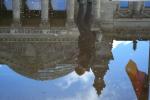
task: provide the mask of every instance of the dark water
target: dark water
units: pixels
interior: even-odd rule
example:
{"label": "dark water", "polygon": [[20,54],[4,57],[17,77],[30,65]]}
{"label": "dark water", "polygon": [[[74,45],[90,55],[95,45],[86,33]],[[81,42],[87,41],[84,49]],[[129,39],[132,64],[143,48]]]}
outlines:
{"label": "dark water", "polygon": [[[133,49],[133,45],[132,41],[114,41],[112,50],[113,60],[109,60],[107,64],[109,68],[106,67],[104,63],[101,62],[102,55],[99,56],[99,63],[93,67],[88,71],[86,71],[83,75],[79,76],[75,71],[70,70],[69,74],[63,75],[51,80],[49,79],[41,78],[37,78],[37,77],[41,77],[43,76],[45,72],[45,77],[48,73],[52,73],[58,70],[55,70],[50,67],[44,70],[38,68],[38,72],[42,72],[43,70],[43,75],[38,75],[41,73],[35,74],[34,71],[29,74],[31,75],[28,75],[24,74],[29,72],[34,69],[33,68],[26,70],[20,66],[19,65],[20,69],[15,69],[15,66],[10,66],[2,64],[0,66],[0,100],[136,100],[137,98],[136,94],[131,81],[126,71],[126,66],[130,59],[132,59],[137,65],[139,71],[143,72],[148,75],[149,47],[149,42],[147,41],[138,41],[137,44],[137,49],[135,50]],[[65,71],[70,66],[65,65],[61,65],[54,69],[58,69],[61,67],[63,67]],[[97,51],[98,54],[101,51]],[[36,78],[34,77],[30,77],[32,76],[36,76]],[[102,57],[105,58],[107,57]],[[145,99],[140,99],[143,100]]]}

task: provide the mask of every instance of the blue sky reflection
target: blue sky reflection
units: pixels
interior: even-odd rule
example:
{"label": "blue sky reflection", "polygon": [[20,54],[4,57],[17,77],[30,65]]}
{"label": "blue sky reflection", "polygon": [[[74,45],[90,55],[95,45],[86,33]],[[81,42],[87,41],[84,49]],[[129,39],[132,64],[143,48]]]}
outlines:
{"label": "blue sky reflection", "polygon": [[[66,10],[66,0],[49,0],[51,1],[50,4],[52,5],[53,9],[53,10],[62,11]],[[41,0],[26,0],[26,4],[30,10],[41,10]],[[12,0],[4,0],[4,4],[7,9],[8,10],[12,10]]]}

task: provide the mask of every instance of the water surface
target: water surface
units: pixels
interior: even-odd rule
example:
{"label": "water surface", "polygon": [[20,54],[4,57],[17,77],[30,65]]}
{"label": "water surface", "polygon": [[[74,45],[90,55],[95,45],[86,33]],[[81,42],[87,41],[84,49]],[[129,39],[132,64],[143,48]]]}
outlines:
{"label": "water surface", "polygon": [[[139,71],[143,72],[148,75],[149,43],[148,41],[137,41],[136,49],[133,49],[133,42],[131,41],[113,41],[113,43],[112,52],[113,59],[108,60],[107,65],[106,67],[104,63],[100,63],[96,65],[94,66],[96,67],[89,66],[92,68],[81,76],[79,76],[75,71],[71,70],[69,74],[64,74],[61,76],[60,74],[57,78],[51,79],[43,79],[39,78],[31,77],[30,76],[38,75],[35,77],[42,77],[42,75],[48,75],[48,73],[52,73],[57,70],[52,69],[51,67],[44,70],[38,69],[39,74],[29,73],[32,75],[27,76],[24,74],[18,72],[22,72],[27,73],[28,70],[24,70],[20,67],[24,67],[19,65],[20,69],[15,70],[14,66],[9,66],[5,64],[1,64],[0,67],[0,100],[61,100],[75,100],[136,100],[137,96],[132,84],[132,82],[126,71],[126,66],[129,61],[129,60],[133,60],[137,65]],[[59,69],[60,67],[64,68],[64,70],[68,68],[66,65],[62,65],[57,67],[54,69]],[[102,58],[106,58],[104,57],[100,57],[103,55],[99,55],[99,62],[101,62]],[[97,50],[98,54],[101,52]],[[74,69],[74,67],[71,67],[71,69]],[[41,71],[44,74],[40,74]],[[58,74],[57,72],[54,74]]]}

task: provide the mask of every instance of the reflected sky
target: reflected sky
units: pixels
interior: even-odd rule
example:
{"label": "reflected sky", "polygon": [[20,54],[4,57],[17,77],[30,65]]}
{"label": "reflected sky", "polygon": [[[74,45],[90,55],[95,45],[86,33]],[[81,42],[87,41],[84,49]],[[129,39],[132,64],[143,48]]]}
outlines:
{"label": "reflected sky", "polygon": [[[137,100],[136,95],[133,89],[132,84],[126,72],[125,67],[130,59],[131,59],[136,62],[137,65],[139,70],[144,72],[147,73],[148,73],[148,64],[149,46],[149,42],[145,42],[139,41],[138,40],[137,47],[136,51],[133,50],[133,43],[130,41],[125,41],[127,42],[121,41],[119,42],[121,43],[113,43],[114,49],[113,47],[113,51],[112,49],[114,60],[110,61],[109,66],[109,70],[105,76],[106,87],[103,92],[101,96],[104,100],[106,99],[107,100]],[[114,42],[116,42],[115,40]]]}
{"label": "reflected sky", "polygon": [[12,10],[12,0],[4,0],[4,4],[7,10]]}
{"label": "reflected sky", "polygon": [[26,0],[26,4],[30,10],[41,10],[41,0]]}
{"label": "reflected sky", "polygon": [[133,89],[133,87],[129,78],[126,72],[125,67],[130,59],[131,59],[137,63],[138,67],[138,69],[146,73],[148,73],[148,64],[149,46],[149,42],[139,41],[138,41],[136,50],[133,50],[133,43],[130,41],[114,41],[112,51],[114,59],[109,62],[109,69],[106,74],[104,78],[104,79],[106,86],[103,90],[101,95],[99,97],[96,92],[97,91],[93,88],[93,84],[95,76],[92,71],[88,72],[81,76],[78,76],[74,71],[67,75],[63,77],[58,78],[54,80],[40,81],[33,80],[22,76],[18,74],[11,69],[6,65],[0,65],[0,100],[11,100],[9,99],[18,100],[61,100],[74,100],[136,100],[136,95]]}
{"label": "reflected sky", "polygon": [[[66,10],[66,0],[50,0],[50,4],[52,5],[53,10],[62,11]],[[30,10],[41,10],[41,0],[26,0],[26,4]],[[12,0],[4,0],[4,4],[7,9],[8,10],[12,10]]]}

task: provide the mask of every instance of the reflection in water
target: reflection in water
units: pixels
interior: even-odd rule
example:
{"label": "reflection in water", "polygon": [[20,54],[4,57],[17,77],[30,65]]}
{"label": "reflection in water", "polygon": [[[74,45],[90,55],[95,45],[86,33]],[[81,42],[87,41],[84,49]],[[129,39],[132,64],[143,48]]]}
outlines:
{"label": "reflection in water", "polygon": [[[98,95],[100,95],[102,90],[105,86],[105,84],[103,78],[107,70],[107,66],[102,66],[104,67],[94,65],[94,63],[96,55],[96,32],[90,30],[91,28],[92,9],[92,2],[90,1],[87,2],[86,12],[85,9],[85,4],[81,1],[80,0],[78,1],[79,5],[79,9],[77,19],[77,23],[76,21],[80,34],[78,44],[79,50],[78,61],[78,65],[75,69],[75,72],[79,75],[81,76],[82,75],[87,71],[90,71],[90,67],[91,68],[93,72],[95,77],[94,81],[93,86],[96,90]],[[87,13],[84,13],[85,12]]]}
{"label": "reflection in water", "polygon": [[133,40],[133,50],[135,51],[137,48],[137,41],[135,40]]}
{"label": "reflection in water", "polygon": [[[144,80],[147,80],[148,71],[148,67],[149,43],[144,41],[114,41],[112,49],[112,38],[104,36],[100,44],[96,44],[96,32],[90,31],[91,23],[91,19],[92,3],[88,1],[87,6],[87,10],[85,11],[83,2],[79,4],[79,10],[76,24],[77,23],[80,33],[78,44],[79,52],[77,57],[76,43],[63,42],[30,43],[13,42],[15,43],[7,42],[0,42],[0,63],[9,65],[9,67],[5,65],[0,65],[0,100],[65,100],[134,100],[138,98],[139,100],[143,100],[147,99],[148,91],[147,92],[148,83]],[[84,12],[86,12],[84,16]]]}
{"label": "reflection in water", "polygon": [[94,59],[95,53],[95,34],[91,31],[90,30],[90,23],[91,13],[92,7],[92,3],[88,3],[87,6],[87,8],[86,13],[84,18],[84,8],[85,8],[83,3],[80,3],[79,6],[79,10],[77,20],[78,30],[79,28],[80,34],[78,44],[79,49],[78,64],[79,69],[83,70],[79,72],[81,73],[77,73],[79,74],[83,74],[85,70],[89,71],[90,68],[89,68],[92,64]]}
{"label": "reflection in water", "polygon": [[[66,10],[66,0],[49,0],[50,4],[52,4],[53,10],[62,11]],[[41,0],[26,0],[26,4],[30,10],[41,10]],[[12,4],[12,0],[4,0],[4,4],[7,10],[12,10],[13,9]]]}
{"label": "reflection in water", "polygon": [[[127,73],[126,66],[130,60],[134,61],[137,65],[139,72],[143,72],[147,74],[148,74],[148,70],[149,46],[149,42],[143,41],[136,41],[138,42],[136,51],[134,51],[133,46],[133,42],[129,41],[118,41],[120,43],[115,46],[117,42],[117,41],[114,41],[113,46],[114,44],[114,48],[112,49],[114,60],[111,60],[109,64],[109,69],[105,76],[105,80],[106,86],[101,96],[105,100],[105,98],[110,97],[107,99],[112,100],[114,100],[111,98],[115,97],[115,100],[135,100],[140,97],[136,96],[136,93],[134,89],[135,86],[131,83],[134,82],[131,80],[130,82],[130,77]],[[140,96],[141,98],[144,94],[145,98],[147,98],[148,92],[148,91],[143,90],[143,92]],[[148,86],[148,82],[147,84],[145,80],[145,84],[147,88]],[[135,66],[134,68],[136,68]],[[130,67],[129,69],[131,69]],[[141,100],[140,98],[139,100]],[[137,79],[138,81],[138,78]]]}
{"label": "reflection in water", "polygon": [[[59,100],[62,98],[61,100],[133,100],[137,99],[133,84],[134,84],[127,73],[126,66],[131,59],[136,63],[138,68],[138,72],[143,72],[148,74],[148,68],[147,70],[148,62],[148,42],[144,42],[138,41],[137,48],[135,52],[133,49],[133,41],[122,41],[118,44],[116,44],[120,41],[114,41],[113,45],[114,47],[112,50],[114,60],[109,60],[112,58],[111,49],[112,45],[108,44],[110,42],[109,38],[104,37],[101,43],[100,48],[102,49],[96,49],[100,47],[95,46],[96,50],[95,50],[95,55],[93,63],[89,66],[84,68],[90,70],[88,71],[86,70],[83,75],[78,75],[73,71],[68,74],[64,74],[68,68],[73,69],[72,65],[65,67],[62,63],[66,63],[71,64],[75,61],[69,61],[70,58],[76,59],[69,55],[73,55],[74,47],[67,46],[63,46],[59,48],[59,46],[53,46],[53,48],[48,48],[50,45],[43,44],[39,45],[32,43],[22,43],[24,44],[18,43],[15,44],[11,43],[1,43],[0,47],[0,52],[1,62],[11,65],[9,67],[2,65],[0,67],[0,100],[10,100],[10,98],[13,100]],[[49,58],[51,63],[59,58],[63,57],[69,58],[65,60],[59,59],[61,66],[51,67],[53,66],[47,66],[47,67],[43,65],[44,61]],[[55,78],[44,78],[45,81],[40,81],[43,74],[48,75],[49,72],[49,77],[56,76]],[[34,70],[32,74],[32,70],[37,69],[44,74],[36,73],[35,75]],[[27,59],[31,60],[38,65],[30,64],[30,63]],[[40,49],[34,48],[31,46],[37,47],[42,48]],[[45,53],[51,56],[43,56]],[[41,49],[47,50],[42,53]],[[81,68],[84,66],[77,66],[77,68]],[[18,65],[17,69],[15,68],[15,64]],[[29,50],[33,52],[31,56]],[[24,74],[30,72],[30,75]],[[125,50],[123,53],[119,51]],[[63,51],[63,54],[58,51]],[[43,57],[47,57],[44,60]],[[14,62],[18,60],[18,63]],[[143,94],[141,95],[146,95],[147,93]],[[68,54],[68,49],[70,53]],[[107,69],[109,65],[109,70]],[[50,79],[55,79],[51,81]],[[43,62],[39,65],[40,62]],[[38,54],[38,56],[34,56]],[[31,57],[30,59],[29,54]],[[57,56],[56,54],[57,51]]]}
{"label": "reflection in water", "polygon": [[131,81],[135,92],[137,96],[138,100],[148,100],[148,75],[146,73],[139,70],[138,70],[137,66],[134,61],[130,60],[127,65],[126,67],[126,71]]}
{"label": "reflection in water", "polygon": [[19,73],[27,77],[38,80],[43,80],[54,79],[58,77],[62,76],[71,72],[73,70],[76,60],[75,62],[76,54],[76,43],[54,42],[49,42],[51,43],[46,42],[40,43],[24,43],[16,42],[12,43],[8,42],[1,42],[0,45],[0,63],[7,64],[14,70]]}

